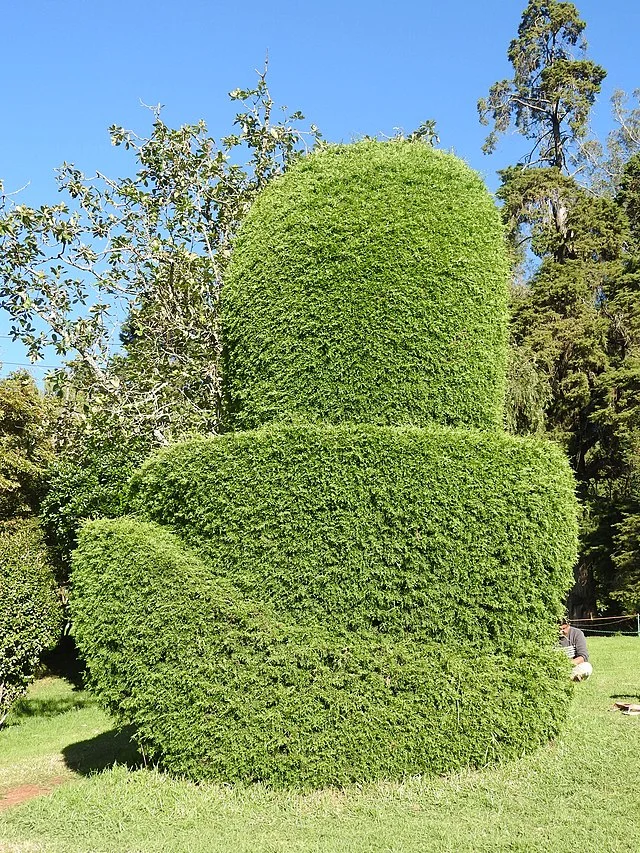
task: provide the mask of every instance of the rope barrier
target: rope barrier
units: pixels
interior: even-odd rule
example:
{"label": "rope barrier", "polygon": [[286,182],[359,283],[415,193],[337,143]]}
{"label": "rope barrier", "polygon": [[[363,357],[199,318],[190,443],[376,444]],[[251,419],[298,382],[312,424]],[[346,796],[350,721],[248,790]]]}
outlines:
{"label": "rope barrier", "polygon": [[[582,630],[587,634],[613,635],[636,636],[640,639],[640,614],[637,613],[626,616],[598,617],[590,617],[574,619],[570,619],[570,624],[574,625]],[[632,624],[636,630],[626,631],[620,630],[618,626],[630,628]]]}
{"label": "rope barrier", "polygon": [[633,619],[637,619],[639,614],[630,614],[632,615],[623,616],[601,617],[587,617],[572,619],[570,620],[571,624],[578,622],[598,622],[610,620],[625,621]]}
{"label": "rope barrier", "polygon": [[637,637],[639,632],[635,631],[602,631],[597,628],[585,628],[584,630],[585,634],[604,634],[610,636]]}

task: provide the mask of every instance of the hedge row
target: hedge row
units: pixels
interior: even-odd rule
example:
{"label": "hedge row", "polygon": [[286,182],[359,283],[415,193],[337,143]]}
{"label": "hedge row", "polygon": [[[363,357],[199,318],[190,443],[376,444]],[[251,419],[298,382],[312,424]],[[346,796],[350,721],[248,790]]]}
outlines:
{"label": "hedge row", "polygon": [[497,428],[501,427],[506,353],[507,266],[500,215],[480,177],[454,156],[418,143],[364,141],[354,145],[336,146],[306,158],[267,187],[254,204],[238,235],[222,294],[225,355],[226,428],[251,429],[269,421],[296,417],[332,423],[349,422],[422,425],[431,422]]}
{"label": "hedge row", "polygon": [[57,641],[62,625],[62,609],[57,593],[52,569],[48,562],[42,535],[36,521],[31,518],[0,523],[0,727],[14,701],[22,695],[33,677],[42,652]]}
{"label": "hedge row", "polygon": [[170,527],[203,556],[214,575],[230,578],[244,596],[270,602],[278,613],[296,620],[314,619],[336,629],[380,631],[442,641],[490,642],[503,649],[515,636],[552,642],[551,624],[570,581],[576,546],[576,507],[572,477],[564,455],[550,443],[497,434],[432,426],[426,429],[361,426],[280,425],[254,431],[186,442],[153,456],[133,478],[130,505],[139,515]]}
{"label": "hedge row", "polygon": [[139,741],[167,769],[197,779],[267,781],[274,785],[313,787],[424,772],[444,772],[465,765],[482,765],[493,759],[519,755],[556,735],[565,713],[568,688],[565,657],[524,642],[517,657],[472,650],[460,642],[426,643],[365,631],[353,634],[308,621],[298,627],[276,616],[272,607],[257,597],[249,601],[226,580],[212,577],[209,567],[166,530],[151,523],[125,519],[91,522],[82,532],[74,560],[73,614],[76,639],[90,666],[92,686],[122,722],[133,722]]}

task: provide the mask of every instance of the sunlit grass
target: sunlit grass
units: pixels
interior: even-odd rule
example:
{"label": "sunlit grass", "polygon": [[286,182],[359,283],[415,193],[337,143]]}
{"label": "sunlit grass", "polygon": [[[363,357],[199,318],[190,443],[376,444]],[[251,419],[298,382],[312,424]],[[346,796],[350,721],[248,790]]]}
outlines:
{"label": "sunlit grass", "polygon": [[[627,717],[610,709],[617,698],[640,699],[640,639],[629,637],[589,640],[595,670],[591,679],[577,687],[567,726],[560,739],[530,756],[480,771],[467,771],[444,778],[415,778],[311,793],[275,792],[263,786],[196,785],[141,766],[126,737],[115,733],[110,719],[86,697],[58,680],[34,686],[26,705],[15,717],[12,725],[0,735],[0,791],[26,780],[64,774],[64,782],[48,794],[0,813],[0,851],[59,853],[128,853],[290,851],[472,851],[640,851],[640,787],[636,784],[640,737],[640,717]],[[45,715],[30,714],[38,707]]]}

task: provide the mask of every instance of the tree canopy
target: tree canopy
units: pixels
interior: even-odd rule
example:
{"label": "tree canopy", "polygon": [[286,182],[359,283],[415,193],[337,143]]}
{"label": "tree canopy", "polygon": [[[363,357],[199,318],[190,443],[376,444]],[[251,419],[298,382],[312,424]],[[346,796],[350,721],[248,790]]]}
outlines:
{"label": "tree canopy", "polygon": [[639,283],[638,272],[638,111],[627,107],[623,92],[613,95],[614,117],[619,126],[609,134],[607,151],[590,137],[588,117],[606,72],[586,57],[585,25],[573,3],[531,1],[524,10],[518,32],[507,51],[515,76],[492,86],[489,98],[478,103],[482,122],[495,121],[484,150],[490,152],[511,123],[530,144],[517,163],[501,171],[498,193],[514,266],[512,297],[511,360],[507,404],[507,422],[517,433],[546,432],[565,447],[578,480],[578,491],[583,503],[582,546],[570,605],[575,612],[637,607],[640,599],[631,592],[639,577],[638,546],[638,442],[637,421]]}

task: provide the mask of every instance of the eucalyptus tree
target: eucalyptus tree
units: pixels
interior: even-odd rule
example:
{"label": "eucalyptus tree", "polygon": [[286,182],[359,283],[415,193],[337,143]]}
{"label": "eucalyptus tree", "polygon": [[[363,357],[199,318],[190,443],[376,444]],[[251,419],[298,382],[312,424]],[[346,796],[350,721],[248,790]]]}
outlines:
{"label": "eucalyptus tree", "polygon": [[612,284],[621,274],[629,238],[627,214],[611,194],[597,193],[585,180],[593,175],[587,155],[595,150],[589,139],[589,116],[606,72],[588,57],[584,33],[586,26],[574,4],[555,0],[531,0],[523,11],[517,35],[509,45],[508,56],[514,71],[512,78],[496,82],[478,105],[481,122],[493,125],[483,148],[487,154],[495,150],[500,135],[514,127],[529,143],[518,163],[500,171],[499,195],[509,243],[514,253],[514,278],[521,283],[513,288],[512,321],[512,374],[507,421],[521,433],[542,428],[565,447],[577,476],[579,493],[583,500],[582,550],[576,574],[578,583],[571,599],[575,609],[592,610],[606,585],[601,579],[611,577],[612,531],[616,520],[610,503],[600,501],[608,449],[604,418],[615,356],[611,344],[611,320],[606,311],[613,296]]}
{"label": "eucalyptus tree", "polygon": [[586,57],[585,25],[573,3],[550,0],[530,0],[522,15],[517,37],[510,44],[507,56],[514,69],[513,77],[496,82],[491,88],[487,98],[479,99],[478,108],[481,122],[488,125],[493,120],[493,127],[486,140],[483,150],[490,154],[495,148],[500,134],[506,132],[513,123],[517,131],[533,144],[521,161],[528,166],[539,164],[566,171],[571,157],[587,134],[589,115],[606,73],[604,69]]}

